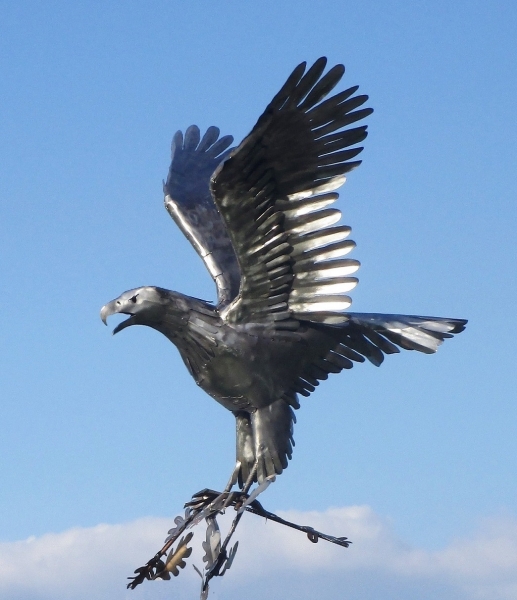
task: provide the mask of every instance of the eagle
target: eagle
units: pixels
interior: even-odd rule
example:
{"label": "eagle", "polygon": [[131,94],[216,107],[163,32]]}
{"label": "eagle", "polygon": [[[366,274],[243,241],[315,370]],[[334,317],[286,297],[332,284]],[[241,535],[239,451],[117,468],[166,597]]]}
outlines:
{"label": "eagle", "polygon": [[356,244],[349,239],[350,227],[340,224],[341,212],[331,206],[338,198],[336,191],[345,181],[345,175],[359,165],[360,143],[367,137],[367,126],[359,123],[374,111],[363,106],[369,97],[357,94],[357,85],[329,96],[346,71],[341,63],[325,71],[328,59],[321,57],[308,69],[305,61],[296,67],[262,114],[251,131],[237,147],[231,149],[232,135],[221,136],[218,127],[210,126],[202,136],[196,124],[175,134],[172,145],[172,160],[164,187],[165,207],[204,262],[217,287],[217,305],[152,285],[131,289],[101,308],[101,317],[104,323],[110,315],[121,313],[129,316],[113,330],[113,334],[134,325],[145,325],[162,333],[176,346],[195,383],[236,417],[236,462],[227,488],[269,481],[287,467],[294,448],[293,427],[300,396],[309,397],[321,381],[366,360],[379,367],[385,356],[406,349],[432,354],[444,340],[464,330],[467,320],[411,315],[348,312],[351,302],[348,294],[357,284],[358,261],[347,256]]}

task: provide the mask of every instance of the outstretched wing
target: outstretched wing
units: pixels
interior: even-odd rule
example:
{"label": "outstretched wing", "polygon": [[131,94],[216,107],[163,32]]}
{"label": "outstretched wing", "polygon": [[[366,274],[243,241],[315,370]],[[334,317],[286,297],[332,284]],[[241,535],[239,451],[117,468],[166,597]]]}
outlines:
{"label": "outstretched wing", "polygon": [[346,240],[351,228],[334,224],[341,218],[340,210],[325,208],[339,197],[332,191],[344,183],[344,174],[361,163],[353,160],[363,148],[354,146],[366,138],[366,126],[342,129],[372,113],[370,108],[356,110],[368,99],[365,95],[354,96],[357,86],[345,90],[323,101],[345,73],[343,65],[336,65],[323,76],[327,58],[319,58],[307,72],[305,62],[299,65],[266,109],[251,132],[217,169],[212,177],[211,190],[232,241],[241,270],[241,284],[238,296],[221,315],[231,322],[242,323],[256,322],[269,323],[277,329],[296,329],[299,319],[338,324],[347,318],[340,313],[352,303],[346,293],[356,285],[357,279],[350,277],[359,267],[358,261],[341,258],[355,246],[354,242]]}
{"label": "outstretched wing", "polygon": [[214,171],[229,154],[228,148],[234,140],[232,136],[219,137],[219,128],[210,126],[200,141],[200,129],[193,124],[185,131],[185,138],[180,130],[174,136],[172,146],[172,161],[164,188],[166,209],[202,258],[217,286],[219,304],[224,306],[237,295],[240,283],[240,273],[236,255],[220,214],[215,205],[209,189],[210,178]]}

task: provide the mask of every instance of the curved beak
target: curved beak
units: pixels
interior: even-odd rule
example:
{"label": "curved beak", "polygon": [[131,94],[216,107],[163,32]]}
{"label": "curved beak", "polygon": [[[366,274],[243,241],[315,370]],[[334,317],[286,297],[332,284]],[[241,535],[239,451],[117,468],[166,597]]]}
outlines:
{"label": "curved beak", "polygon": [[100,315],[101,319],[106,326],[107,324],[107,318],[112,315],[118,313],[118,309],[117,302],[116,300],[113,300],[101,308]]}
{"label": "curved beak", "polygon": [[107,318],[114,314],[126,314],[130,315],[129,318],[119,324],[115,328],[112,333],[115,334],[119,332],[129,326],[134,324],[137,317],[130,312],[122,309],[122,303],[118,300],[113,300],[101,308],[100,315],[101,319],[106,326],[107,324]]}

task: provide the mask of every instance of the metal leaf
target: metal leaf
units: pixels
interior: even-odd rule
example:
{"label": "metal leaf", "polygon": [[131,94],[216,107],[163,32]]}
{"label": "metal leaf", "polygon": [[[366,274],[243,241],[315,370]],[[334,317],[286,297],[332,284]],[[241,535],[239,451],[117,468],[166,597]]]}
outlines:
{"label": "metal leaf", "polygon": [[175,517],[174,522],[176,525],[176,527],[172,528],[168,531],[169,536],[165,539],[165,543],[176,538],[181,532],[184,528],[185,524],[187,520],[190,515],[190,509],[185,510],[185,517],[177,516]]}
{"label": "metal leaf", "polygon": [[203,581],[204,578],[202,573],[196,565],[192,565],[194,569]]}
{"label": "metal leaf", "polygon": [[225,572],[231,568],[232,564],[238,548],[239,542],[237,541],[231,549],[229,553],[228,557],[224,565],[224,569],[222,570],[221,575],[222,577],[225,573]]}
{"label": "metal leaf", "polygon": [[[172,573],[173,576],[179,576],[179,569],[183,569],[186,564],[184,559],[190,556],[193,550],[187,546],[193,536],[192,532],[181,539],[175,551],[171,550],[165,563],[164,571]],[[166,579],[161,572],[160,572],[155,575],[154,579],[159,578]]]}
{"label": "metal leaf", "polygon": [[207,563],[205,568],[208,570],[215,564],[221,550],[221,533],[215,516],[210,516],[206,518],[207,524],[206,537],[206,541],[201,544],[205,552],[203,560],[206,564]]}

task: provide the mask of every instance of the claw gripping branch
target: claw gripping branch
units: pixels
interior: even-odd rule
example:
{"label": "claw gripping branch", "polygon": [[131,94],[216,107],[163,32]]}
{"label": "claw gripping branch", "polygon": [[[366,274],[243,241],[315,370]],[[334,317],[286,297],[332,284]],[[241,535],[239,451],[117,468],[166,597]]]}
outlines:
{"label": "claw gripping branch", "polygon": [[[203,572],[195,566],[193,566],[202,579],[201,600],[207,598],[209,581],[214,577],[222,577],[232,565],[238,546],[238,542],[227,552],[227,548],[231,539],[244,512],[248,512],[305,533],[311,542],[316,543],[321,539],[347,548],[352,542],[345,537],[336,537],[320,532],[309,526],[301,525],[288,521],[265,509],[256,498],[254,491],[250,494],[239,492],[219,492],[208,489],[204,489],[192,496],[191,500],[185,503],[185,515],[176,517],[174,521],[176,526],[170,530],[163,547],[143,566],[133,571],[137,576],[129,577],[131,581],[126,585],[130,589],[134,589],[145,580],[170,579],[170,572],[174,576],[179,575],[179,570],[185,567],[185,559],[191,555],[192,549],[187,546],[194,535],[192,531],[181,539],[175,551],[171,549],[173,545],[183,532],[195,526],[205,519],[207,523],[206,537],[203,547],[205,554],[203,559],[206,564]],[[216,517],[224,512],[225,508],[231,506],[238,512],[222,545],[221,536]],[[171,548],[166,561],[162,559]]]}

